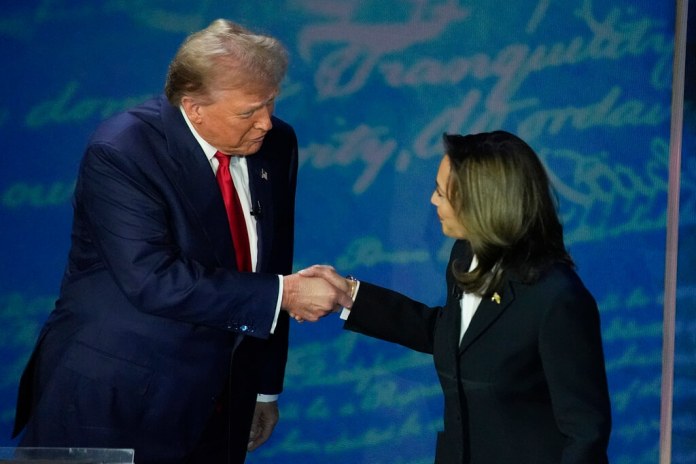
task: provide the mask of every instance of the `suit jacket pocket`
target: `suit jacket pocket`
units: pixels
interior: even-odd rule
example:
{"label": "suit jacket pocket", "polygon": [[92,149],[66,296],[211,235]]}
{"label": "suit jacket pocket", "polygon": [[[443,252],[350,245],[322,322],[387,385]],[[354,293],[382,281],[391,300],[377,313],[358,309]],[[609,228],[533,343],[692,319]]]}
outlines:
{"label": "suit jacket pocket", "polygon": [[494,384],[489,382],[475,381],[461,379],[460,384],[464,391],[469,391],[488,390],[492,388]]}
{"label": "suit jacket pocket", "polygon": [[151,370],[115,356],[83,343],[78,342],[66,352],[64,366],[91,380],[119,389],[129,390],[143,395],[148,391],[153,374]]}

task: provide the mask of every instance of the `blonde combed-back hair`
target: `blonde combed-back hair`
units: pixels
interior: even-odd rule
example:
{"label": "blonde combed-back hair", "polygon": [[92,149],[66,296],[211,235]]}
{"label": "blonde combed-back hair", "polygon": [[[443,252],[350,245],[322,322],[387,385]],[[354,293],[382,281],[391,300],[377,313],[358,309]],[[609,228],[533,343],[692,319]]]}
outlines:
{"label": "blonde combed-back hair", "polygon": [[190,35],[181,46],[170,64],[165,85],[165,94],[172,105],[178,106],[184,96],[192,96],[204,100],[212,100],[214,91],[249,86],[264,89],[278,89],[287,70],[288,62],[287,50],[276,38],[255,33],[229,20],[217,19],[206,28]]}

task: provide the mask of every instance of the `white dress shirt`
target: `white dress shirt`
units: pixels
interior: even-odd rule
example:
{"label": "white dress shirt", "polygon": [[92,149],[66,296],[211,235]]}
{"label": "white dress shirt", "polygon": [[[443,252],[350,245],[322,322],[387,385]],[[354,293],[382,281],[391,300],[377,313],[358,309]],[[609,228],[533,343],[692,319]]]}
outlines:
{"label": "white dress shirt", "polygon": [[[463,293],[463,294],[460,300],[461,316],[460,343],[480,303],[482,298],[478,295],[470,293]],[[477,266],[477,260],[476,256],[473,256],[469,271],[470,272]]]}

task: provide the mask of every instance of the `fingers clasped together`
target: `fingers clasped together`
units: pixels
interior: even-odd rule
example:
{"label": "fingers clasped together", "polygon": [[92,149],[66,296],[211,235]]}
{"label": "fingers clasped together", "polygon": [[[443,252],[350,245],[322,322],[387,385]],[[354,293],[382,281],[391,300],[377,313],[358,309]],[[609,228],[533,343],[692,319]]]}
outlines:
{"label": "fingers clasped together", "polygon": [[288,276],[285,276],[283,282],[283,294],[281,306],[292,317],[299,322],[308,321],[314,322],[325,316],[342,308],[351,308],[353,301],[351,295],[351,286],[349,281],[337,273],[333,267],[328,265],[315,265]]}

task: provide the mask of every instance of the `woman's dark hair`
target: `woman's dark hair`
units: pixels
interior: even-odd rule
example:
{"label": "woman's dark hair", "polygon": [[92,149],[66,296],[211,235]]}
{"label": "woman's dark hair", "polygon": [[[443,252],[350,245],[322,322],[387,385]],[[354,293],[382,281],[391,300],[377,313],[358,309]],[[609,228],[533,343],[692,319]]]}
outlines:
{"label": "woman's dark hair", "polygon": [[454,274],[462,290],[485,296],[499,290],[505,274],[512,273],[522,281],[531,283],[538,279],[542,272],[554,263],[561,262],[573,266],[573,262],[564,245],[563,229],[558,217],[556,198],[552,191],[547,173],[539,158],[529,145],[515,135],[503,131],[466,135],[443,135],[445,155],[449,157],[451,168],[447,195],[467,233],[466,237],[479,263],[471,272],[454,262]]}

